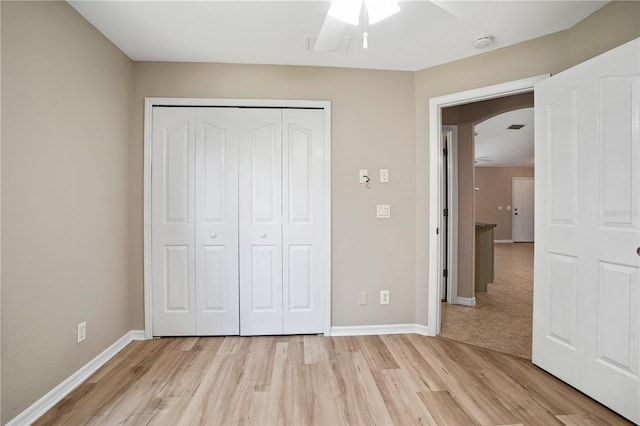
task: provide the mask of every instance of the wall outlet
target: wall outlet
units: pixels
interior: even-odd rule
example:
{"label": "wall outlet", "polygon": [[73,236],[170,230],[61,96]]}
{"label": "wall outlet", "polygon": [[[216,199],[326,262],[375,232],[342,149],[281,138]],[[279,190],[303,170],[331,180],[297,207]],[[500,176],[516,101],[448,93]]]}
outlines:
{"label": "wall outlet", "polygon": [[377,205],[376,208],[376,217],[379,219],[386,219],[391,217],[390,209],[390,205]]}
{"label": "wall outlet", "polygon": [[388,183],[389,181],[389,173],[388,169],[380,169],[380,182],[383,183]]}
{"label": "wall outlet", "polygon": [[360,292],[359,295],[359,305],[366,305],[367,303],[367,292]]}
{"label": "wall outlet", "polygon": [[83,321],[77,325],[77,343],[80,343],[86,339],[86,321]]}
{"label": "wall outlet", "polygon": [[380,304],[389,304],[390,302],[390,291],[388,290],[381,290],[380,293]]}

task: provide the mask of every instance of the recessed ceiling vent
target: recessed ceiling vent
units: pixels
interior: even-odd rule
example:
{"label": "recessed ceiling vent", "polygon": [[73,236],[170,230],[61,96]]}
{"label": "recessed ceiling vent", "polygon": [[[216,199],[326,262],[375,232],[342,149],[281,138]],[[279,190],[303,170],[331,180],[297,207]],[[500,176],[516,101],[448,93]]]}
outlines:
{"label": "recessed ceiling vent", "polygon": [[[331,49],[325,52],[347,54],[349,49],[352,38],[351,36],[343,36],[337,38],[335,46]],[[318,36],[316,35],[306,35],[305,38],[305,50],[308,52],[313,52],[318,53],[314,49]]]}
{"label": "recessed ceiling vent", "polygon": [[526,125],[520,124],[512,124],[506,129],[513,130],[519,130],[525,126]]}

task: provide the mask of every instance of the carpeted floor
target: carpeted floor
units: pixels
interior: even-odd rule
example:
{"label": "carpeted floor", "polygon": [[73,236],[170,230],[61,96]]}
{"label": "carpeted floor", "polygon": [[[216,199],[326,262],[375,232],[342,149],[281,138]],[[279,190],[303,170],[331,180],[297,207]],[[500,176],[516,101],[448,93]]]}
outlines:
{"label": "carpeted floor", "polygon": [[533,284],[533,243],[495,244],[495,275],[494,283],[490,283],[486,293],[476,293],[476,307],[470,307],[442,303],[442,320],[441,337],[463,342],[521,357],[531,359]]}

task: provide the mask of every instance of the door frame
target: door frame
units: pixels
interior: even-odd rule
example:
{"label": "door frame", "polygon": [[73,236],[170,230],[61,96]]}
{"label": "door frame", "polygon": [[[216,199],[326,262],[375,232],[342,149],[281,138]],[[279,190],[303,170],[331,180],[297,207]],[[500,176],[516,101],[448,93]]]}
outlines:
{"label": "door frame", "polygon": [[[442,243],[438,232],[443,223],[441,187],[442,189],[441,176],[443,158],[442,149],[442,109],[448,107],[507,96],[533,91],[535,84],[550,77],[550,73],[527,78],[431,98],[429,102],[429,215],[428,247],[429,253],[427,333],[431,336],[438,336],[441,330],[440,290],[442,285],[443,257],[441,253]],[[457,260],[457,253],[453,253],[453,257]],[[457,224],[453,222],[453,227],[457,229]],[[456,197],[458,192],[453,189]]]}
{"label": "door frame", "polygon": [[324,194],[322,194],[325,217],[325,224],[323,232],[326,246],[325,256],[327,268],[325,282],[323,283],[325,320],[324,321],[324,334],[329,337],[331,329],[331,227],[331,102],[315,100],[269,100],[245,99],[191,98],[174,98],[146,97],[144,115],[143,203],[143,252],[144,316],[145,320],[144,331],[145,340],[153,338],[153,319],[151,251],[151,178],[152,117],[154,106],[201,107],[233,107],[322,109],[324,113],[324,151],[325,163],[323,172],[324,176]]}
{"label": "door frame", "polygon": [[[447,278],[447,292],[446,297],[447,303],[454,304],[458,304],[457,282],[458,260],[457,256],[458,240],[458,199],[457,195],[458,175],[458,163],[457,159],[458,145],[458,125],[442,125],[443,134],[448,133],[451,137],[448,141],[447,169],[448,185],[446,197],[449,210],[447,220],[447,264],[443,264],[441,269],[448,269]],[[444,250],[444,241],[441,241],[441,250]],[[444,194],[440,194],[440,199],[444,200]],[[440,176],[443,176],[444,171],[440,171]],[[444,152],[441,145],[440,153]],[[441,184],[441,191],[444,185]],[[440,142],[442,145],[442,136]],[[444,160],[441,164],[444,166]]]}
{"label": "door frame", "polygon": [[[512,198],[511,203],[512,225],[512,238],[511,238],[513,242],[517,242],[515,238],[515,220],[513,211],[514,207],[515,193],[515,184],[516,180],[533,180],[535,185],[535,177],[519,177],[516,176],[512,177]],[[534,219],[535,217],[535,203],[534,205]],[[535,196],[535,187],[534,188],[534,198]]]}

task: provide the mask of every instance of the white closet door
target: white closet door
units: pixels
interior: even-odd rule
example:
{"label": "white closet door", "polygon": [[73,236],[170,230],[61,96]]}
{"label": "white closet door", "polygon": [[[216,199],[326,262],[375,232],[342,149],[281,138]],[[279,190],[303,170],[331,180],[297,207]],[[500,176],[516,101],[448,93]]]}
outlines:
{"label": "white closet door", "polygon": [[282,143],[283,175],[282,189],[283,207],[283,334],[312,333],[320,333],[324,332],[323,319],[324,294],[323,287],[327,273],[323,233],[325,229],[325,221],[323,205],[324,185],[324,157],[323,110],[299,110],[289,109],[283,111],[283,139]]}
{"label": "white closet door", "polygon": [[240,142],[240,171],[239,176],[240,218],[240,331],[242,335],[282,334],[282,255],[281,146],[282,111],[278,109],[246,109],[241,111]]}
{"label": "white closet door", "polygon": [[195,224],[196,324],[195,335],[239,335],[238,218],[238,122],[239,110],[235,108],[200,108],[196,110],[195,185]]}
{"label": "white closet door", "polygon": [[154,108],[153,117],[152,156],[152,239],[153,335],[194,335],[196,318],[195,299],[194,243],[194,175],[195,111],[191,108],[164,108]]}

